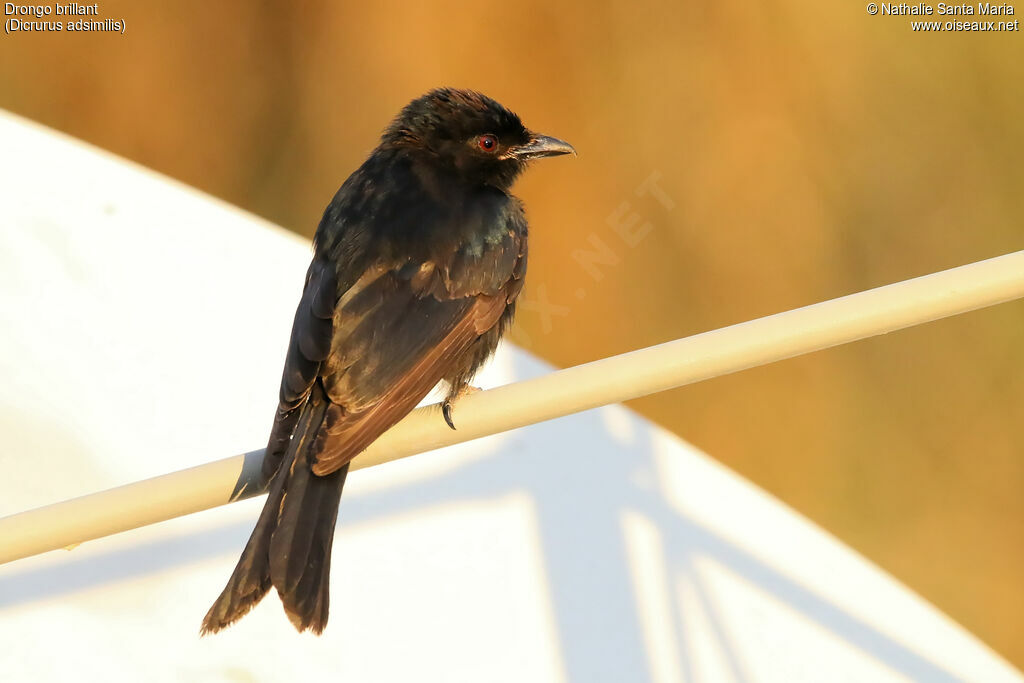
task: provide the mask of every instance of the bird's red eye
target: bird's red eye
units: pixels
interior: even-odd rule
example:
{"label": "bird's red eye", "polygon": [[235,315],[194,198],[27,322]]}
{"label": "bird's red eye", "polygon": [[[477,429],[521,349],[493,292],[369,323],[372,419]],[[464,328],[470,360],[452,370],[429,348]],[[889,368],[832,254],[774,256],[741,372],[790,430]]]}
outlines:
{"label": "bird's red eye", "polygon": [[492,152],[496,150],[498,146],[497,138],[493,135],[488,134],[480,136],[477,140],[477,143],[480,149],[487,152]]}

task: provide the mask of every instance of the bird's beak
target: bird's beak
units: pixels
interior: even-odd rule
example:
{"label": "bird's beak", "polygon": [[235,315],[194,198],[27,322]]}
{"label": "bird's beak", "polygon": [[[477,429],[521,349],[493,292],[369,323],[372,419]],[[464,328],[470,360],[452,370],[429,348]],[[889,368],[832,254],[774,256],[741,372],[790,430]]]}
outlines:
{"label": "bird's beak", "polygon": [[553,137],[541,135],[533,135],[530,141],[525,144],[514,147],[508,151],[516,158],[523,161],[532,159],[569,154],[576,154],[575,149],[568,143]]}

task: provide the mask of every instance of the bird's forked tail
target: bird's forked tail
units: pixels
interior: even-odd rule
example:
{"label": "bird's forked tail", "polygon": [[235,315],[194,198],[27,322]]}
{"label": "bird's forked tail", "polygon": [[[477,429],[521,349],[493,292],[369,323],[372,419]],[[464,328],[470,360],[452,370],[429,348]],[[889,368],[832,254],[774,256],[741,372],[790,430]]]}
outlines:
{"label": "bird's forked tail", "polygon": [[204,617],[200,631],[202,635],[219,631],[245,615],[259,602],[272,586],[276,588],[290,621],[300,632],[309,629],[318,634],[322,632],[328,620],[330,559],[339,502],[348,469],[347,464],[327,476],[313,475],[309,454],[325,415],[327,401],[319,386],[314,386],[309,398],[304,405],[281,466],[272,478],[266,502],[248,542],[225,588]]}

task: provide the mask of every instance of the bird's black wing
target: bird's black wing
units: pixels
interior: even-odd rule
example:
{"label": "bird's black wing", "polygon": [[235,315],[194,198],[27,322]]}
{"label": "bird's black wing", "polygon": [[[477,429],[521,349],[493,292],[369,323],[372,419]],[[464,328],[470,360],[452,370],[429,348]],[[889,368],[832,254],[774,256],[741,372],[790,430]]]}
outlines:
{"label": "bird's black wing", "polygon": [[[434,386],[457,370],[454,366],[477,340],[495,327],[517,295],[521,285],[526,255],[525,220],[520,211],[511,211],[505,219],[508,224],[491,241],[457,245],[436,258],[371,263],[352,287],[340,297],[335,308],[331,344],[318,373],[330,403],[313,448],[313,472],[322,476],[338,470],[414,408]],[[310,357],[323,355],[323,347],[312,348]]]}
{"label": "bird's black wing", "polygon": [[331,347],[335,308],[338,298],[339,285],[336,266],[324,259],[314,258],[308,270],[303,293],[296,311],[281,382],[278,407],[262,467],[264,482],[269,481],[278,469],[285,455],[299,416],[299,410],[307,398]]}

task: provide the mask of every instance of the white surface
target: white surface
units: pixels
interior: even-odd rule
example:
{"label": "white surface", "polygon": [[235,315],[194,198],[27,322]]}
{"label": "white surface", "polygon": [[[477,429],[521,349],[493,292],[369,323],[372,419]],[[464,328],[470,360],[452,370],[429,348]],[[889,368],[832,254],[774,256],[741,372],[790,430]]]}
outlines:
{"label": "white surface", "polygon": [[[928,604],[787,508],[685,443],[613,406],[352,474],[343,500],[333,566],[331,622],[323,638],[295,635],[273,596],[225,634],[199,640],[198,622],[226,580],[262,503],[260,498],[0,567],[0,681],[292,681],[317,674],[348,681],[752,681],[1023,680],[1007,664]],[[1,515],[259,447],[269,430],[288,330],[310,252],[304,242],[219,202],[12,117],[0,116],[0,429]],[[543,373],[545,366],[506,345],[479,383],[492,385]]]}

